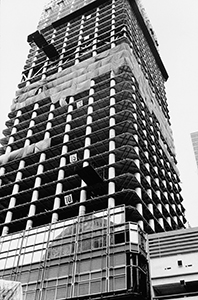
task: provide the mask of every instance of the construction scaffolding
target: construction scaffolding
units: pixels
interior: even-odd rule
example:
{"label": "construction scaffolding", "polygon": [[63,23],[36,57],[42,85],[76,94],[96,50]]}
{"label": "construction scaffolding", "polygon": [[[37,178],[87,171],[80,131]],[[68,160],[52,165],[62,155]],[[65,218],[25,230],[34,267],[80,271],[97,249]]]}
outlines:
{"label": "construction scaffolding", "polygon": [[23,296],[21,283],[20,282],[4,280],[0,279],[0,299],[3,300],[23,300]]}
{"label": "construction scaffolding", "polygon": [[[25,229],[31,214],[32,226],[38,226],[52,221],[56,214],[60,220],[65,216],[64,210],[72,211],[73,215],[78,215],[81,195],[86,188],[86,200],[84,204],[90,212],[94,202],[100,197],[99,208],[105,208],[109,197],[108,192],[109,181],[113,181],[116,187],[113,194],[117,204],[130,203],[135,207],[141,203],[144,213],[138,213],[134,221],[144,220],[146,232],[152,232],[148,221],[152,218],[158,231],[162,231],[164,226],[168,230],[177,226],[183,227],[183,222],[180,217],[185,209],[179,210],[178,206],[173,215],[173,204],[181,204],[180,186],[174,183],[179,180],[176,170],[170,159],[170,153],[162,147],[164,139],[159,125],[159,121],[154,113],[149,111],[140,94],[139,85],[130,67],[126,63],[118,69],[111,80],[112,72],[110,71],[91,79],[92,87],[72,96],[65,96],[63,101],[60,93],[55,99],[61,99],[53,104],[52,97],[41,96],[42,100],[38,100],[38,95],[33,97],[33,103],[28,104],[28,99],[17,103],[26,105],[10,113],[11,118],[7,125],[15,123],[11,128],[12,132],[7,148],[13,149],[0,157],[2,175],[1,176],[1,228],[9,226],[9,232]],[[98,190],[94,192],[94,185],[83,187],[77,172],[87,164],[92,165],[95,170],[100,173],[103,180]],[[72,208],[65,206],[64,196],[72,194],[73,202]],[[109,167],[115,168],[115,177],[111,179],[109,173]],[[153,214],[149,209],[148,203],[153,204]],[[141,187],[142,196],[137,195],[137,189]],[[159,214],[161,215],[164,225],[159,224]],[[111,142],[116,143],[113,149],[108,148]],[[116,133],[112,137],[108,136],[112,130]],[[30,207],[34,207],[34,214],[30,213]],[[113,155],[114,159],[110,164],[109,158]],[[113,118],[113,126],[108,126]],[[165,215],[170,215],[169,223]],[[122,48],[129,47],[122,43]],[[113,90],[113,105],[111,94]],[[10,222],[10,215],[12,215],[12,222]],[[117,112],[111,115],[112,110]],[[162,210],[158,209],[160,203]],[[113,89],[110,85],[114,82]],[[170,208],[168,213],[167,204]],[[28,87],[29,93],[31,86]]]}
{"label": "construction scaffolding", "polygon": [[186,221],[182,201],[179,175],[177,168],[164,84],[168,77],[167,73],[156,48],[156,42],[139,2],[134,0],[98,0],[94,1],[54,0],[46,6],[37,30],[29,35],[27,40],[30,45],[29,55],[22,72],[22,78],[11,107],[0,149],[0,277],[4,280],[21,282],[23,287],[24,300],[93,299],[134,299],[145,300],[150,299],[148,280],[149,276],[144,233],[162,232],[184,227]]}

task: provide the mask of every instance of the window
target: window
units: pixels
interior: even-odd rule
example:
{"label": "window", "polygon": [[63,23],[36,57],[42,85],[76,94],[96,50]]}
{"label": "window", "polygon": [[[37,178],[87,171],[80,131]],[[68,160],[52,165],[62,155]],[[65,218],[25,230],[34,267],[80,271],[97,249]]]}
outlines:
{"label": "window", "polygon": [[52,9],[53,8],[49,7],[45,9],[45,17],[48,17],[50,14],[52,10]]}
{"label": "window", "polygon": [[59,0],[58,2],[57,0],[57,4],[61,10],[65,4],[64,0]]}
{"label": "window", "polygon": [[182,265],[182,260],[178,260],[177,262],[179,267],[183,266]]}

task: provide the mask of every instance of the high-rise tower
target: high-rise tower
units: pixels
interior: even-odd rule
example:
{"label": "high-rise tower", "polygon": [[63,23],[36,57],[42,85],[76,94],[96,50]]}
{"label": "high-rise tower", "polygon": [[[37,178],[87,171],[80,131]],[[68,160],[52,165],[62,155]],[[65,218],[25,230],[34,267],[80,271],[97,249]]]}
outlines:
{"label": "high-rise tower", "polygon": [[198,168],[198,132],[194,132],[192,133],[191,134],[191,138],[194,152],[195,156],[195,158],[197,166]]}
{"label": "high-rise tower", "polygon": [[131,295],[140,299],[146,299],[148,294],[147,283],[147,261],[142,230],[148,233],[168,231],[184,227],[185,221],[171,129],[164,86],[168,76],[158,52],[156,39],[139,1],[133,0],[83,0],[53,0],[46,6],[36,31],[27,37],[31,48],[22,75],[22,79],[12,105],[3,138],[0,159],[0,223],[2,247],[0,257],[1,270],[0,275],[4,279],[22,282],[25,300],[36,299],[48,300],[84,297],[105,297],[130,299]]}

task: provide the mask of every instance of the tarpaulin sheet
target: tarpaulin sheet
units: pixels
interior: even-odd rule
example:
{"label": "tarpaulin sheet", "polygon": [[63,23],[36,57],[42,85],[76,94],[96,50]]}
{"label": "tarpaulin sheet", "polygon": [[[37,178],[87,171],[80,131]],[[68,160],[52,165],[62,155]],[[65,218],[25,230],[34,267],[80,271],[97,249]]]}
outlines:
{"label": "tarpaulin sheet", "polygon": [[[85,90],[90,88],[91,79],[99,75],[112,70],[116,72],[121,64],[120,58],[122,57],[122,50],[126,49],[126,45],[127,44],[123,43],[115,47],[86,60],[76,65],[69,67],[62,71],[52,75],[43,80],[38,81],[23,88],[16,92],[16,97],[13,101],[11,108],[11,110],[15,110],[30,104],[38,101],[45,97],[51,97],[53,103],[59,101],[59,98],[63,96],[72,96]],[[43,89],[41,93],[36,94],[39,88]]]}
{"label": "tarpaulin sheet", "polygon": [[29,145],[23,148],[21,148],[6,154],[0,156],[0,165],[4,164],[15,159],[26,157],[28,155],[39,152],[43,151],[49,148],[51,144],[51,138],[46,138],[48,139],[42,140],[34,144]]}
{"label": "tarpaulin sheet", "polygon": [[0,299],[5,300],[23,300],[23,296],[21,282],[11,281],[0,279]]}
{"label": "tarpaulin sheet", "polygon": [[[175,153],[172,135],[172,132],[154,94],[151,89],[148,82],[143,73],[129,45],[125,43],[122,43],[115,47],[107,50],[78,64],[65,69],[42,80],[34,83],[17,91],[17,97],[14,101],[11,109],[14,110],[38,101],[48,95],[53,103],[59,102],[62,107],[67,104],[65,100],[67,96],[72,96],[80,92],[82,92],[90,88],[91,79],[110,71],[112,71],[116,74],[121,66],[126,65],[130,67],[138,83],[140,93],[150,112],[154,113],[159,122],[160,129],[164,137],[172,152]],[[36,91],[40,88],[42,88],[42,93],[35,95]]]}
{"label": "tarpaulin sheet", "polygon": [[42,140],[36,143],[35,146],[35,153],[38,152],[43,151],[49,148],[51,143],[51,138],[47,138],[47,139]]}

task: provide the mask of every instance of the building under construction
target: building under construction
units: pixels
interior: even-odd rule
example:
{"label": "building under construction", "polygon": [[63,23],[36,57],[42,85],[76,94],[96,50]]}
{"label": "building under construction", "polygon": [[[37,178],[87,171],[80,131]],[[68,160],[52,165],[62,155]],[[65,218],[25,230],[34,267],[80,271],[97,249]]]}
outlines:
{"label": "building under construction", "polygon": [[196,132],[191,133],[191,139],[194,152],[196,162],[197,166],[198,169],[198,131]]}
{"label": "building under construction", "polygon": [[12,106],[1,143],[0,170],[0,228],[1,232],[0,257],[0,276],[3,280],[21,282],[24,300],[93,299],[150,299],[147,255],[144,233],[164,232],[184,227],[185,219],[175,155],[164,84],[168,75],[158,52],[156,38],[139,0],[53,0],[45,7],[36,31],[30,34],[27,39],[30,45],[30,49]]}

